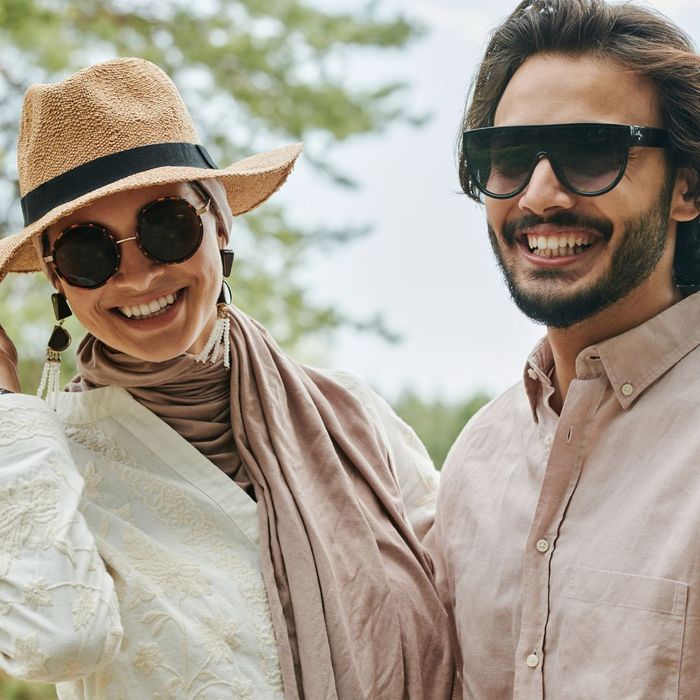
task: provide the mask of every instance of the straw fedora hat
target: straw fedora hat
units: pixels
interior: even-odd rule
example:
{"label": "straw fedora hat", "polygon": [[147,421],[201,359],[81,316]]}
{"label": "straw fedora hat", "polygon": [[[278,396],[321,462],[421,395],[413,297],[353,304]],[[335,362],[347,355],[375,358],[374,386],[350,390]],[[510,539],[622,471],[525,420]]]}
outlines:
{"label": "straw fedora hat", "polygon": [[174,84],[162,70],[148,61],[137,58],[119,58],[89,67],[56,84],[36,84],[29,88],[24,99],[18,145],[19,184],[24,222],[23,231],[0,240],[0,282],[9,271],[22,272],[40,271],[41,267],[31,238],[64,216],[100,198],[117,192],[154,185],[217,178],[224,186],[234,216],[249,211],[270,197],[285,181],[302,149],[302,144],[291,145],[249,157],[219,170],[198,139],[192,120]]}

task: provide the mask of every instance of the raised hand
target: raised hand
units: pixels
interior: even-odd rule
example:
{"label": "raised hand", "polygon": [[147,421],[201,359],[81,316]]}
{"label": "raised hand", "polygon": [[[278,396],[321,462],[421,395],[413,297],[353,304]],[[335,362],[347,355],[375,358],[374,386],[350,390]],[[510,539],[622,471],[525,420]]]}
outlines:
{"label": "raised hand", "polygon": [[1,325],[0,327],[0,389],[4,389],[16,392],[21,390],[17,371],[18,355],[14,345],[5,332]]}

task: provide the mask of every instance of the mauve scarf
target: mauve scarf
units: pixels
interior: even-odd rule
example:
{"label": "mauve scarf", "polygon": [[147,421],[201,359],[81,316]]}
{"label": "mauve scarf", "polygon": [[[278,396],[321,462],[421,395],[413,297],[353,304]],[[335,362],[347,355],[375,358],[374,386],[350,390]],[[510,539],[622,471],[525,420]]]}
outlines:
{"label": "mauve scarf", "polygon": [[69,388],[77,391],[105,385],[121,385],[242,484],[251,483],[258,503],[262,569],[275,630],[286,698],[361,700],[439,699],[451,697],[454,670],[446,615],[437,595],[429,559],[403,515],[402,499],[385,446],[354,395],[331,379],[286,357],[261,326],[234,307],[231,311],[231,377],[222,374],[222,363],[201,367],[188,355],[163,363],[146,363],[117,353],[89,335],[79,347],[79,376]]}
{"label": "mauve scarf", "polygon": [[229,381],[231,373],[223,365],[220,348],[217,362],[204,364],[196,361],[193,354],[183,354],[165,362],[149,362],[135,358],[115,350],[88,334],[82,341],[78,350],[79,375],[67,387],[67,391],[81,391],[103,386],[122,386],[143,405],[154,413],[245,489],[251,486],[234,443],[230,417],[231,401]]}

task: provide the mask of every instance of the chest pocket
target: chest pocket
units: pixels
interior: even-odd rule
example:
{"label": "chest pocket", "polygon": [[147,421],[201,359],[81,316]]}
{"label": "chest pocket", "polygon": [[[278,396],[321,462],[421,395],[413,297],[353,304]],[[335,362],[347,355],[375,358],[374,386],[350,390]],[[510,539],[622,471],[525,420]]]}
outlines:
{"label": "chest pocket", "polygon": [[633,575],[581,567],[573,567],[569,579],[557,648],[549,651],[556,688],[552,696],[558,700],[587,700],[594,698],[621,700],[669,700],[678,698],[678,687],[688,588],[687,584],[673,580]]}

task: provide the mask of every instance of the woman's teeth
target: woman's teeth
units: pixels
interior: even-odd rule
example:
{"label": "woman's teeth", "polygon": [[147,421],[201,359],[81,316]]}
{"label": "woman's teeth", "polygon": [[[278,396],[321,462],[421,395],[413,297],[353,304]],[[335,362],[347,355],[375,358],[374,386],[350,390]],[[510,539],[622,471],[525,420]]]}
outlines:
{"label": "woman's teeth", "polygon": [[559,236],[547,236],[527,235],[529,250],[536,255],[543,257],[564,257],[577,255],[582,253],[593,243],[592,237],[586,234],[570,234]]}
{"label": "woman's teeth", "polygon": [[179,295],[179,293],[169,294],[146,304],[130,305],[118,307],[118,310],[125,316],[129,318],[140,318],[138,319],[149,318],[164,313],[166,308],[175,302]]}

